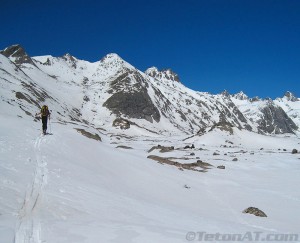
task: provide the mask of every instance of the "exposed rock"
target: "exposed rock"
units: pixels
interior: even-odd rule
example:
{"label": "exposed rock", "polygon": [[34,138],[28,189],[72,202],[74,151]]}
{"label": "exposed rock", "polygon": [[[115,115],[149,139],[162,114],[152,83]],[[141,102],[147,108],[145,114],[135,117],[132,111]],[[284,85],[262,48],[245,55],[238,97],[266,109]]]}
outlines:
{"label": "exposed rock", "polygon": [[170,69],[164,69],[160,71],[155,67],[154,67],[147,69],[145,73],[150,76],[157,79],[162,80],[168,80],[177,82],[181,82],[180,81],[178,74],[177,74]]}
{"label": "exposed rock", "polygon": [[292,154],[297,154],[298,152],[298,150],[297,149],[293,149],[292,152]]}
{"label": "exposed rock", "polygon": [[214,166],[209,163],[205,162],[204,162],[200,160],[197,160],[197,165],[203,169],[206,169],[204,170],[211,169],[209,168]]}
{"label": "exposed rock", "polygon": [[216,167],[219,169],[225,169],[225,166],[223,165],[221,165]]}
{"label": "exposed rock", "polygon": [[285,98],[289,101],[295,102],[300,100],[291,92],[287,91],[284,95]]}
{"label": "exposed rock", "polygon": [[66,61],[70,66],[76,69],[77,67],[77,59],[68,53],[66,53],[66,54],[62,56],[62,59]]}
{"label": "exposed rock", "polygon": [[189,154],[192,156],[193,156],[196,154],[194,153]]}
{"label": "exposed rock", "polygon": [[194,149],[195,147],[193,143],[191,146],[187,145],[183,148],[185,149]]}
{"label": "exposed rock", "polygon": [[134,149],[132,147],[120,145],[115,148],[129,149]]}
{"label": "exposed rock", "polygon": [[220,94],[226,97],[230,97],[230,95],[228,91],[226,90],[225,90]]}
{"label": "exposed rock", "polygon": [[267,217],[267,215],[261,210],[257,208],[253,207],[250,207],[246,209],[242,212],[245,213],[247,213],[252,214],[259,217]]}
{"label": "exposed rock", "polygon": [[28,54],[26,53],[24,49],[21,45],[17,44],[18,45],[13,45],[0,52],[3,55],[9,58],[14,58],[14,60],[13,60],[15,64],[19,65],[27,63],[27,64],[31,64],[35,66],[34,62],[32,60]]}
{"label": "exposed rock", "polygon": [[242,91],[241,91],[238,93],[233,95],[233,97],[239,100],[247,100],[248,98],[248,96]]}
{"label": "exposed rock", "polygon": [[166,164],[178,167],[181,170],[185,169],[190,170],[201,172],[206,172],[206,170],[201,170],[197,169],[197,167],[201,167],[198,162],[196,163],[186,163],[186,164],[173,161],[171,158],[165,158],[154,155],[149,155],[147,158],[154,160],[162,164]]}
{"label": "exposed rock", "polygon": [[153,118],[158,123],[160,119],[160,114],[158,110],[154,105],[149,97],[148,93],[140,91],[142,92],[124,93],[126,92],[118,92],[114,94],[105,102],[103,106],[107,107],[109,109],[114,113],[118,115],[124,115],[130,118],[143,119],[153,123]]}
{"label": "exposed rock", "polygon": [[160,153],[161,152],[162,153],[169,152],[174,150],[174,146],[169,146],[171,147],[161,147]]}
{"label": "exposed rock", "polygon": [[90,99],[86,94],[83,98],[83,99],[85,102],[89,102],[90,100]]}
{"label": "exposed rock", "polygon": [[16,92],[15,95],[17,99],[21,99],[24,100],[30,104],[35,104],[38,108],[39,106],[39,104],[33,99],[28,95],[26,94],[21,93],[23,92]]}
{"label": "exposed rock", "polygon": [[250,98],[250,102],[253,102],[251,103],[256,102],[257,102],[261,100],[258,96],[254,96],[256,97]]}
{"label": "exposed rock", "polygon": [[288,133],[295,133],[293,132],[299,128],[297,126],[293,121],[285,112],[282,108],[276,105],[275,105],[273,101],[269,101],[265,107],[261,108],[262,116],[260,120],[258,122],[259,126],[258,127],[259,131],[270,134],[273,133],[277,134]]}
{"label": "exposed rock", "polygon": [[101,137],[97,134],[93,134],[89,132],[85,131],[87,130],[76,128],[77,131],[88,138],[93,139],[99,141],[101,141]]}
{"label": "exposed rock", "polygon": [[238,161],[238,158],[235,158],[231,161]]}
{"label": "exposed rock", "polygon": [[120,127],[122,129],[129,129],[130,127],[130,121],[127,120],[122,118],[116,118],[113,122],[113,126],[116,127]]}
{"label": "exposed rock", "polygon": [[221,155],[219,153],[215,152],[213,154],[214,156]]}
{"label": "exposed rock", "polygon": [[233,132],[233,127],[232,129],[233,125],[232,124],[223,120],[215,124],[211,127],[209,131],[211,131],[217,128],[221,130],[221,131],[225,131],[230,133],[232,136]]}
{"label": "exposed rock", "polygon": [[165,146],[157,145],[159,146],[154,146],[147,152],[149,153],[156,149],[160,150],[159,152],[163,153],[172,151],[174,150],[174,146],[167,147]]}

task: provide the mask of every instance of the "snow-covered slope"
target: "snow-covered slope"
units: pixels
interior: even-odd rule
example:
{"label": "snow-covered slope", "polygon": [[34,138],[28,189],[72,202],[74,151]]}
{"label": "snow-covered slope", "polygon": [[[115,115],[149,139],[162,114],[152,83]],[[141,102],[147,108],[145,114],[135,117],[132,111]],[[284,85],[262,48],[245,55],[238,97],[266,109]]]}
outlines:
{"label": "snow-covered slope", "polygon": [[[127,120],[134,126],[154,133],[175,134],[193,134],[206,129],[220,122],[226,122],[241,129],[263,133],[292,133],[296,131],[299,123],[290,105],[286,106],[286,102],[279,107],[280,101],[268,102],[264,101],[254,102],[242,93],[232,96],[225,92],[218,95],[212,95],[208,93],[190,90],[181,83],[178,75],[169,69],[160,71],[154,67],[149,69],[144,73],[140,71],[125,61],[116,54],[109,54],[97,62],[93,63],[78,59],[68,54],[61,57],[43,56],[30,58],[21,46],[16,45],[3,50],[1,56],[2,85],[6,84],[4,92],[11,95],[2,96],[3,100],[11,100],[14,105],[19,104],[26,110],[26,103],[18,95],[17,100],[12,101],[17,92],[24,94],[29,99],[38,101],[32,104],[37,108],[46,102],[56,113],[60,120],[68,120],[71,116],[73,120],[82,121],[96,127],[100,126],[106,129],[112,129],[112,124],[116,118],[122,118]],[[16,79],[23,86],[17,91],[12,83],[16,84]],[[43,91],[43,98],[31,89],[38,89]],[[293,99],[294,103],[298,105],[300,101]]]}
{"label": "snow-covered slope", "polygon": [[276,134],[288,133],[292,131],[297,131],[299,128],[299,116],[297,115],[299,111],[299,106],[300,102],[296,101],[292,102],[285,99],[277,99],[274,101],[270,99],[260,100],[262,99],[250,99],[245,95],[241,94],[233,95],[231,99],[242,113],[253,123],[256,124],[256,128],[259,133]]}
{"label": "snow-covered slope", "polygon": [[[102,242],[186,242],[187,232],[228,233],[242,234],[259,231],[263,234],[298,233],[299,205],[300,195],[297,189],[299,182],[299,156],[291,154],[292,149],[299,146],[297,137],[271,137],[234,129],[234,135],[229,135],[225,132],[214,130],[201,137],[194,137],[183,142],[181,137],[154,136],[146,133],[139,136],[125,137],[121,134],[109,133],[79,124],[62,124],[54,118],[51,124],[52,135],[40,136],[40,123],[33,123],[29,117],[21,118],[13,114],[15,110],[1,110],[0,115],[0,159],[0,185],[1,191],[0,214],[0,243],[39,242],[98,242],[100,238]],[[187,169],[179,170],[177,166],[161,164],[147,158],[150,154],[189,164],[200,159],[213,166],[205,173]],[[257,207],[267,214],[268,218],[257,218],[252,215],[242,214],[243,210],[251,206]],[[174,146],[175,150],[163,154],[157,151],[147,152],[152,146],[157,145]],[[82,129],[101,136],[102,142],[87,138],[74,129]],[[182,149],[186,145],[195,144],[195,149]],[[221,165],[225,165],[225,170],[217,169]],[[239,161],[233,162],[234,157]]]}
{"label": "snow-covered slope", "polygon": [[[61,57],[44,56],[31,58],[18,46],[14,46],[0,53],[0,198],[0,243],[81,242],[150,242],[173,243],[200,240],[199,232],[245,235],[249,232],[261,232],[261,241],[269,234],[298,234],[299,208],[299,153],[291,154],[293,149],[300,149],[300,140],[295,134],[263,135],[258,133],[261,110],[267,103],[263,101],[252,102],[245,96],[232,97],[225,92],[218,95],[192,91],[184,86],[173,72],[169,70],[142,73],[115,54],[109,54],[98,62],[92,63],[77,59],[68,54]],[[41,122],[34,115],[44,103],[48,104],[52,113],[47,136],[41,136]],[[297,111],[297,102],[284,98],[273,101],[273,107],[279,106],[290,115]],[[267,216],[263,218],[243,213],[244,209],[252,206],[263,210]],[[116,117],[124,118],[123,122],[131,128],[126,130],[111,126]],[[274,120],[282,119],[274,116]]]}

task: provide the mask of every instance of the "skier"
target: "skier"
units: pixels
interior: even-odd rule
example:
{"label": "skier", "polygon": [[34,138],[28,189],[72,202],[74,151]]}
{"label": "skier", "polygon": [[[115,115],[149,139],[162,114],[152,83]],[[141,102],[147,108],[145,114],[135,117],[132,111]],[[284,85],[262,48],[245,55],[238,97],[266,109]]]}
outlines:
{"label": "skier", "polygon": [[47,105],[43,105],[41,109],[40,113],[37,113],[36,116],[41,115],[42,120],[42,124],[43,134],[46,135],[47,128],[47,124],[48,118],[50,121],[50,113]]}

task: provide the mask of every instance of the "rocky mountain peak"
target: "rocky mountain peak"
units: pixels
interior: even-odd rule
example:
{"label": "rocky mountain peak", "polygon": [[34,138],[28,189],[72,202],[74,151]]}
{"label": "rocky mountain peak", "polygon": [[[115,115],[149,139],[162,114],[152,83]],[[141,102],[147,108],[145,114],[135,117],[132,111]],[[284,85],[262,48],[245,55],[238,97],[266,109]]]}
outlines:
{"label": "rocky mountain peak", "polygon": [[124,61],[118,54],[114,53],[110,53],[108,54],[101,59],[100,62],[104,64],[109,64],[116,63],[120,64],[124,63]]}
{"label": "rocky mountain peak", "polygon": [[114,72],[117,72],[117,70],[123,70],[124,68],[128,69],[135,70],[135,68],[125,61],[118,55],[114,53],[110,53],[103,57],[100,61],[99,67],[103,69],[104,70],[110,70],[110,71],[114,70]]}
{"label": "rocky mountain peak", "polygon": [[220,94],[226,97],[230,97],[230,93],[226,90],[225,90]]}
{"label": "rocky mountain peak", "polygon": [[154,78],[161,80],[167,80],[171,81],[180,82],[179,76],[173,70],[169,69],[164,69],[159,71],[156,67],[152,67],[150,68],[149,68],[144,72],[148,75]]}
{"label": "rocky mountain peak", "polygon": [[233,98],[235,98],[239,100],[247,100],[248,98],[248,96],[242,91],[240,91],[240,92],[233,95]]}
{"label": "rocky mountain peak", "polygon": [[145,72],[145,74],[146,74],[152,77],[155,77],[159,72],[158,68],[153,66],[153,67],[148,68]]}
{"label": "rocky mountain peak", "polygon": [[296,102],[294,101],[299,101],[299,100],[292,92],[288,91],[284,94],[284,98],[285,98],[289,101]]}
{"label": "rocky mountain peak", "polygon": [[254,96],[256,97],[250,98],[250,102],[257,102],[261,100],[258,96]]}
{"label": "rocky mountain peak", "polygon": [[26,63],[30,64],[35,65],[32,60],[21,45],[17,44],[6,48],[2,51],[0,53],[13,61],[15,64],[20,65]]}
{"label": "rocky mountain peak", "polygon": [[298,129],[297,125],[296,125],[293,121],[284,111],[281,107],[277,105],[270,99],[266,100],[266,101],[265,105],[260,108],[262,114],[261,118],[258,122],[259,125],[258,128],[260,132],[263,131],[264,133],[271,134],[292,133]]}
{"label": "rocky mountain peak", "polygon": [[68,53],[67,53],[63,55],[62,58],[63,59],[68,63],[74,68],[78,67],[77,66],[77,58]]}

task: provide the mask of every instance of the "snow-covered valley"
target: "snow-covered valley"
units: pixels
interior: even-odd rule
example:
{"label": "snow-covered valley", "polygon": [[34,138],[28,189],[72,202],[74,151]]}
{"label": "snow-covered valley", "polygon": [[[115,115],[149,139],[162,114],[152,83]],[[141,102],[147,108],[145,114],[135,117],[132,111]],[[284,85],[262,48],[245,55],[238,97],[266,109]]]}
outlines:
{"label": "snow-covered valley", "polygon": [[[200,242],[200,232],[243,235],[249,232],[262,232],[261,243],[268,234],[279,235],[298,234],[300,239],[299,225],[300,219],[300,193],[299,189],[300,153],[292,153],[293,149],[300,150],[299,130],[294,125],[299,126],[299,99],[292,101],[286,97],[273,101],[269,107],[282,107],[285,113],[278,109],[265,126],[260,118],[267,113],[259,109],[272,101],[261,100],[255,103],[247,99],[202,93],[189,90],[173,78],[168,79],[169,71],[157,78],[156,69],[148,70],[148,74],[133,71],[133,67],[112,55],[108,56],[110,65],[96,63],[92,65],[84,61],[77,61],[74,73],[67,66],[44,66],[50,56],[32,58],[35,65],[23,62],[19,65],[17,61],[0,54],[1,87],[0,116],[0,243],[83,242],[164,242]],[[148,94],[138,100],[152,108],[141,112],[137,109],[133,112],[114,100],[107,102],[114,94],[124,102],[124,96],[117,96],[122,92]],[[52,112],[47,135],[41,135],[41,122],[34,115],[45,102]],[[249,207],[256,207],[263,211],[268,217],[259,217],[242,212]],[[115,118],[123,118],[129,129],[113,126]],[[68,65],[61,59],[53,58],[62,65]],[[290,129],[294,132],[282,132]],[[219,242],[216,238],[210,242]]]}
{"label": "snow-covered valley", "polygon": [[[0,226],[1,242],[186,242],[186,232],[231,233],[240,233],[260,231],[266,233],[298,233],[300,195],[298,188],[300,155],[291,154],[292,148],[299,147],[299,139],[295,137],[269,137],[248,132],[235,131],[235,135],[229,135],[221,131],[216,131],[201,137],[194,137],[184,141],[179,137],[174,138],[141,136],[125,137],[118,133],[112,134],[101,133],[102,142],[85,137],[73,128],[88,129],[80,125],[63,125],[56,123],[54,117],[51,126],[53,135],[40,135],[39,124],[18,118],[1,116],[1,205]],[[185,163],[195,162],[200,159],[212,165],[206,172],[193,171],[166,164],[161,164],[148,158],[151,154]],[[266,219],[242,213],[244,209],[251,206],[258,207],[268,215]],[[161,153],[157,150],[148,153],[149,149],[159,144],[166,146],[175,146],[173,151]],[[184,149],[185,145],[195,144],[194,149]],[[218,165],[224,165],[226,169],[217,169]]]}

